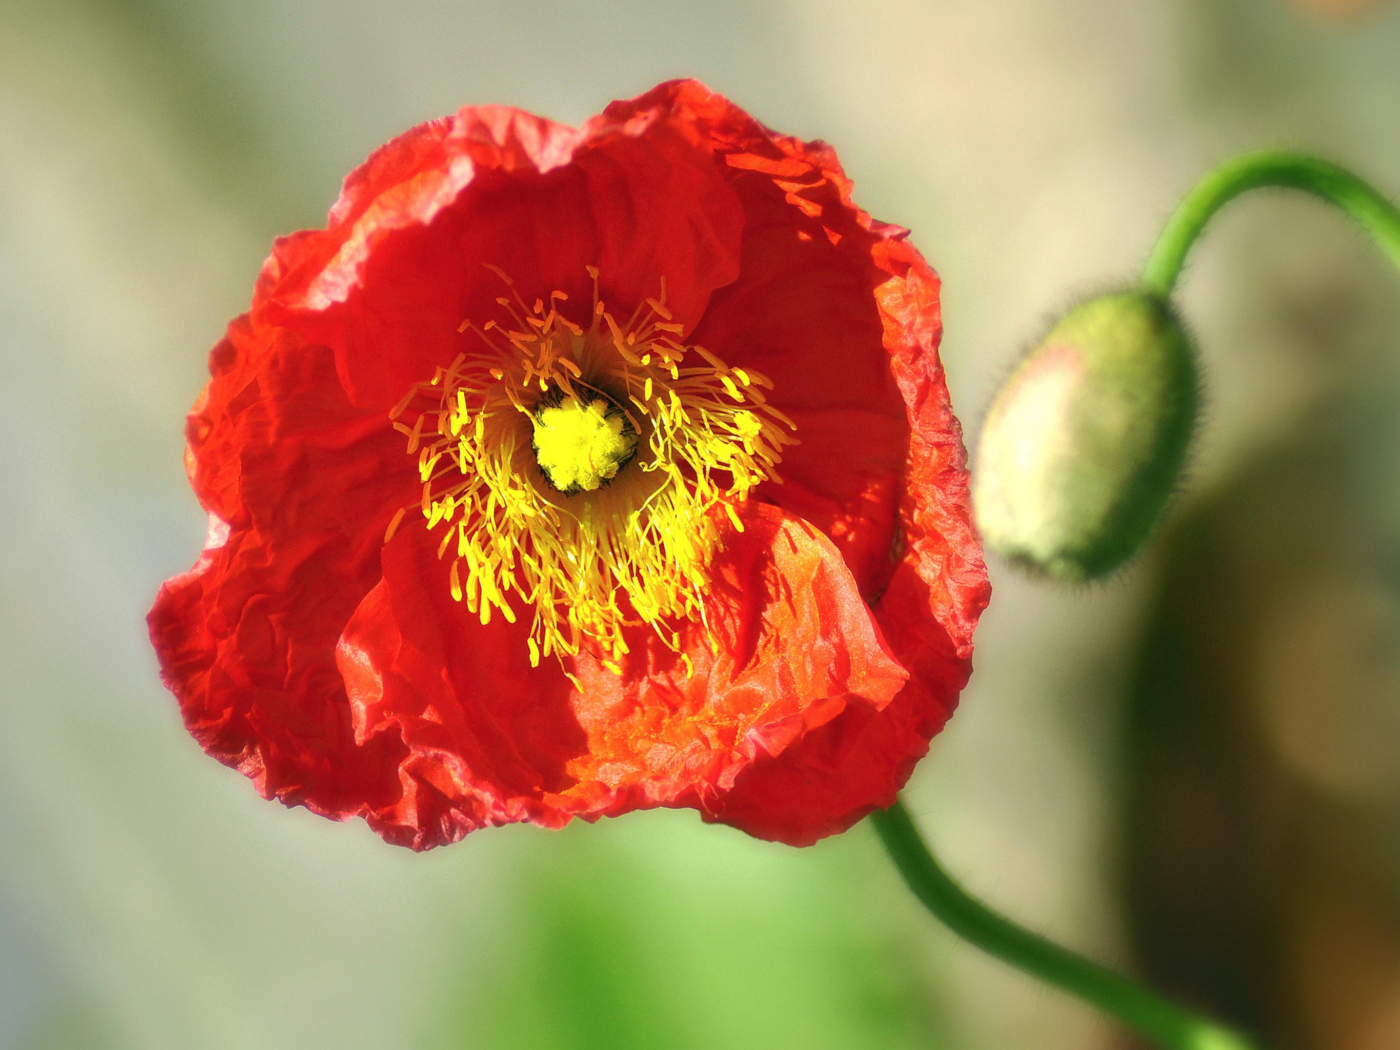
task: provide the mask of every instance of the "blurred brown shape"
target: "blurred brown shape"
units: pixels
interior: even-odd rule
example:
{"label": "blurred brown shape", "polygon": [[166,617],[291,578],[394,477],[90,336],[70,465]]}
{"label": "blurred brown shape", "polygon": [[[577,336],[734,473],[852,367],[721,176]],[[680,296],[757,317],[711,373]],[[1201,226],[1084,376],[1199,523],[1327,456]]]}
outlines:
{"label": "blurred brown shape", "polygon": [[1146,973],[1158,986],[1254,1031],[1277,1050],[1379,1050],[1400,1045],[1400,531],[1394,527],[1397,433],[1394,392],[1373,385],[1331,399],[1183,519],[1169,536],[1152,617],[1132,682],[1127,763],[1126,875],[1132,937]]}

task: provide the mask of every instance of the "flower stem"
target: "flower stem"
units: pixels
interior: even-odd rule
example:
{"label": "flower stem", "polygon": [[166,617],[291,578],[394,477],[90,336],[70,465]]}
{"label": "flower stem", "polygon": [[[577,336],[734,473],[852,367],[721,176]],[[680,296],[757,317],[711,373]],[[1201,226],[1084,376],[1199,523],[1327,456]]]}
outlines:
{"label": "flower stem", "polygon": [[965,940],[1031,975],[1093,1005],[1155,1043],[1170,1050],[1253,1050],[1253,1045],[1242,1036],[1180,1008],[1127,979],[1013,923],[967,893],[944,871],[927,847],[901,801],[888,810],[874,812],[870,817],[885,847],[910,889],[932,914]]}
{"label": "flower stem", "polygon": [[1140,282],[1142,290],[1164,299],[1171,295],[1190,250],[1212,217],[1228,202],[1247,190],[1270,187],[1298,189],[1318,197],[1346,211],[1376,242],[1389,258],[1400,268],[1400,212],[1384,195],[1348,170],[1313,157],[1285,151],[1270,151],[1248,154],[1227,162],[1204,177],[1183,199],[1163,229],[1145,265]]}

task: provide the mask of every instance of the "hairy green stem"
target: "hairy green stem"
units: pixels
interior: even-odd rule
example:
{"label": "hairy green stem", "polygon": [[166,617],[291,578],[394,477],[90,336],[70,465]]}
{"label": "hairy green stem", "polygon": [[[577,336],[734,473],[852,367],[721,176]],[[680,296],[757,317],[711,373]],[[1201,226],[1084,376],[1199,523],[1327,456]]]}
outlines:
{"label": "hairy green stem", "polygon": [[1017,968],[1092,1005],[1157,1044],[1170,1050],[1254,1050],[1253,1045],[1240,1035],[1178,1007],[1133,982],[1022,927],[994,911],[961,888],[936,861],[900,801],[888,810],[873,812],[871,819],[884,845],[911,891],[937,919],[965,940]]}
{"label": "hairy green stem", "polygon": [[1376,189],[1346,169],[1303,154],[1280,151],[1251,153],[1222,164],[1200,181],[1183,199],[1163,229],[1142,271],[1140,289],[1164,299],[1171,295],[1190,250],[1212,217],[1228,202],[1248,190],[1260,188],[1289,188],[1309,193],[1339,207],[1356,221],[1396,265],[1400,268],[1400,210]]}

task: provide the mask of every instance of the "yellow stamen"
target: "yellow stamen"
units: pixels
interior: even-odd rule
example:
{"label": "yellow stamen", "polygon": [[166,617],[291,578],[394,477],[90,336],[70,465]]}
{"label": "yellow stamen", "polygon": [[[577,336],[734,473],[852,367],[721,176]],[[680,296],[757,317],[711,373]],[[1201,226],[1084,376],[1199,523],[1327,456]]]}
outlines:
{"label": "yellow stamen", "polygon": [[[666,622],[701,618],[709,565],[721,539],[721,520],[743,529],[735,507],[765,481],[775,481],[783,447],[795,442],[790,421],[767,405],[761,390],[773,385],[758,373],[731,368],[707,349],[683,344],[662,296],[647,301],[622,325],[597,297],[595,274],[595,299],[586,330],[561,315],[562,292],[528,307],[501,273],[514,298],[500,299],[514,324],[463,324],[479,344],[410,393],[395,410],[396,428],[406,434],[424,487],[420,507],[429,529],[445,528],[439,556],[452,555],[451,594],[487,624],[494,609],[514,623],[513,600],[534,608],[527,640],[532,666],[548,654],[561,658],[587,646],[614,672],[628,652],[623,628],[651,624],[665,644],[678,649],[681,635]],[[396,417],[417,414],[411,426]]]}

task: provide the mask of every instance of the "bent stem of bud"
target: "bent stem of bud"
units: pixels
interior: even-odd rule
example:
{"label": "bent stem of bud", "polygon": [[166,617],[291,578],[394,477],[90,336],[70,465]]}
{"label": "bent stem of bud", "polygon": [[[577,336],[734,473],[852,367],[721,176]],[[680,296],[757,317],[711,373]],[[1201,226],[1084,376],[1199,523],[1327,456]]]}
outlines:
{"label": "bent stem of bud", "polygon": [[1166,299],[1171,295],[1191,248],[1210,220],[1226,203],[1248,190],[1263,188],[1287,188],[1305,191],[1342,209],[1373,238],[1395,265],[1400,268],[1400,210],[1381,193],[1347,169],[1312,157],[1285,151],[1270,151],[1248,154],[1225,163],[1204,177],[1183,199],[1163,229],[1145,265],[1140,282],[1140,290]]}
{"label": "bent stem of bud", "polygon": [[889,810],[873,812],[870,818],[885,847],[910,889],[931,913],[962,938],[1007,963],[1094,1006],[1167,1050],[1255,1050],[1254,1045],[1233,1031],[1195,1015],[1119,975],[1015,924],[967,893],[942,868],[927,847],[901,802],[897,801]]}

